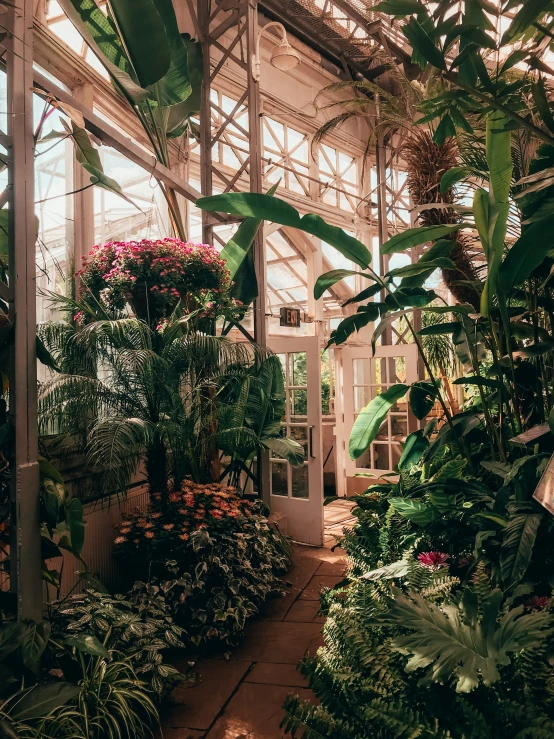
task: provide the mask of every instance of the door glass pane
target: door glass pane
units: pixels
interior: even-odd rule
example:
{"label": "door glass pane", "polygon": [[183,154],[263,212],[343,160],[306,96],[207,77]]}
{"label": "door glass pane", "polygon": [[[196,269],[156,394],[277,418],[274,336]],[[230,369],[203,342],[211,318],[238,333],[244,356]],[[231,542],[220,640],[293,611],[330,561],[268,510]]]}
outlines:
{"label": "door glass pane", "polygon": [[300,467],[291,467],[292,475],[292,498],[303,498],[305,499],[309,497],[308,478],[308,467],[306,463]]}
{"label": "door glass pane", "polygon": [[307,367],[306,352],[295,352],[289,354],[291,366],[291,377],[290,384],[297,386],[307,386]]}
{"label": "door glass pane", "polygon": [[288,476],[287,471],[288,463],[275,461],[271,460],[271,491],[273,495],[283,496],[288,497]]}

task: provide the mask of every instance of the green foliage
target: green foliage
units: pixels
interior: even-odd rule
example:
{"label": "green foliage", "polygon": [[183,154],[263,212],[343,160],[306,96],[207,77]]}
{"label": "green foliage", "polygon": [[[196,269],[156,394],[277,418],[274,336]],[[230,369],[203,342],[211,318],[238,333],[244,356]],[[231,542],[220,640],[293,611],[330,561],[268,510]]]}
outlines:
{"label": "green foliage", "polygon": [[[82,593],[70,596],[61,601],[55,602],[50,606],[54,641],[62,642],[67,646],[76,646],[76,639],[95,639],[102,649],[96,656],[106,656],[108,648],[130,660],[136,673],[146,684],[151,692],[159,699],[165,696],[180,682],[187,678],[164,660],[165,653],[183,646],[181,628],[175,624],[170,614],[153,603],[135,605],[122,595],[114,596],[89,590]],[[89,646],[88,653],[96,654]],[[50,659],[57,657],[54,652]]]}
{"label": "green foliage", "polygon": [[290,542],[279,531],[269,525],[261,504],[238,498],[233,489],[217,485],[200,486],[185,483],[182,494],[174,493],[166,504],[128,517],[120,524],[120,535],[116,540],[116,555],[128,573],[136,582],[130,594],[131,601],[140,609],[154,609],[169,613],[183,630],[181,637],[186,646],[194,650],[236,645],[242,637],[246,619],[261,612],[266,599],[285,593],[284,583],[277,577],[286,572],[290,565]]}
{"label": "green foliage", "polygon": [[192,329],[187,318],[178,312],[157,329],[135,318],[99,318],[91,304],[66,301],[71,310],[78,306],[89,314],[90,322],[81,329],[65,322],[47,324],[41,327],[41,335],[62,370],[42,386],[39,397],[40,429],[52,435],[51,450],[62,449],[64,454],[85,452],[88,470],[93,474],[102,492],[123,491],[143,460],[150,489],[154,494],[178,487],[187,474],[200,481],[209,481],[217,468],[218,448],[214,444],[214,429],[219,447],[229,453],[228,466],[221,471],[222,476],[231,475],[233,483],[241,471],[251,475],[252,460],[259,450],[277,442],[273,452],[297,463],[304,450],[295,442],[281,437],[280,420],[284,399],[282,370],[279,361],[267,351],[251,344],[234,342],[222,336],[212,336]]}

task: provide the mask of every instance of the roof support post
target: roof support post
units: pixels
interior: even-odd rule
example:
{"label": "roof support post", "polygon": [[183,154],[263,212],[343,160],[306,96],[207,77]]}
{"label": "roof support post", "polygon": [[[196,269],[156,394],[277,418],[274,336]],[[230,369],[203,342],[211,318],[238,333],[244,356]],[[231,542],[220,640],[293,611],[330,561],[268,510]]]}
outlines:
{"label": "roof support post", "polygon": [[9,317],[15,322],[14,339],[10,355],[9,382],[9,416],[13,427],[14,448],[11,460],[12,510],[11,587],[17,594],[18,618],[42,619],[42,595],[39,508],[39,480],[37,412],[35,251],[36,229],[34,202],[34,151],[32,98],[33,78],[33,0],[14,0],[7,12],[10,31],[7,41],[8,140],[9,272]]}

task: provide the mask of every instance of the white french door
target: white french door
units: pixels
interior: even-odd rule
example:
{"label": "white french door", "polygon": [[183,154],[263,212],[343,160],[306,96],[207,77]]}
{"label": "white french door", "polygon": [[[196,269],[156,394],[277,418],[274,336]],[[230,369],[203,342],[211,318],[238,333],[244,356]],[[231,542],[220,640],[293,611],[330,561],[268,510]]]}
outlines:
{"label": "white french door", "polygon": [[283,513],[287,518],[288,534],[297,542],[318,546],[323,545],[323,474],[322,463],[320,353],[319,340],[317,336],[275,338],[268,339],[268,346],[281,360],[285,377],[286,409],[282,424],[282,434],[296,440],[304,449],[304,463],[300,466],[293,466],[283,459],[270,457],[270,507],[273,512]]}
{"label": "white french door", "polygon": [[360,411],[377,395],[396,383],[410,384],[418,380],[418,353],[416,344],[397,345],[376,347],[375,357],[371,357],[371,347],[344,347],[340,349],[340,368],[339,381],[342,386],[340,422],[337,426],[338,455],[337,460],[337,470],[345,470],[344,476],[338,485],[338,495],[346,495],[354,487],[347,482],[362,472],[378,476],[392,471],[400,458],[402,451],[401,445],[409,434],[418,428],[418,423],[409,408],[407,397],[397,402],[386,417],[375,439],[365,453],[355,461],[348,455],[348,441],[352,427]]}

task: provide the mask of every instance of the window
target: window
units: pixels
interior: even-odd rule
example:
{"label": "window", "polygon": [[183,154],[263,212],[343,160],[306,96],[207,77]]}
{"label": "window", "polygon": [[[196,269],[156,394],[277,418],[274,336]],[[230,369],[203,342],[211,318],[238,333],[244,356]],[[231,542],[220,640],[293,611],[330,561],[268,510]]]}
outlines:
{"label": "window", "polygon": [[264,175],[271,184],[281,181],[281,186],[285,188],[309,197],[310,191],[308,176],[309,172],[309,148],[308,135],[302,133],[287,125],[265,116],[263,120],[264,166]]}

